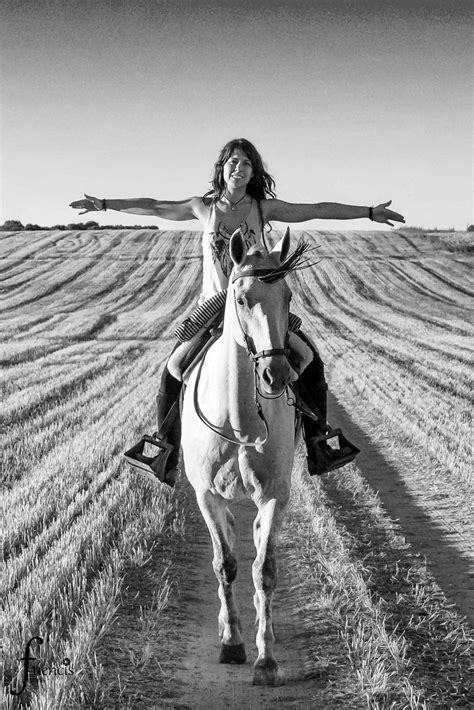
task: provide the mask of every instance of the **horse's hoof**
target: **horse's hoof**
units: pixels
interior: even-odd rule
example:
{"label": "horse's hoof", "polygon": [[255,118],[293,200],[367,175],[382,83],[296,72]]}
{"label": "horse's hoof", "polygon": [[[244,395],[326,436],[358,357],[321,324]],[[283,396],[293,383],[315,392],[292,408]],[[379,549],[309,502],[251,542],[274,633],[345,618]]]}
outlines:
{"label": "horse's hoof", "polygon": [[232,663],[241,664],[245,663],[246,659],[245,645],[243,643],[235,645],[229,645],[223,643],[221,646],[221,650],[219,659],[219,663],[225,663],[229,664]]}
{"label": "horse's hoof", "polygon": [[285,684],[285,677],[279,669],[277,662],[273,659],[267,659],[265,660],[257,661],[254,666],[253,686],[254,685],[279,686]]}

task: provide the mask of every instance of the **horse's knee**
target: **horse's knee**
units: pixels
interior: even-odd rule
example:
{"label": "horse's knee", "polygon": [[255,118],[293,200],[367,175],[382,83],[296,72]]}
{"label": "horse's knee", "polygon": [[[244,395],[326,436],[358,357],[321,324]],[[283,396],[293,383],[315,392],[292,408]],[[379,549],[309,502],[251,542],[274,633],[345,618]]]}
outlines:
{"label": "horse's knee", "polygon": [[277,583],[277,569],[275,555],[272,553],[267,552],[262,561],[258,557],[253,564],[253,575],[256,586],[261,588],[266,593],[270,593],[274,591]]}
{"label": "horse's knee", "polygon": [[237,575],[237,558],[228,550],[222,557],[214,558],[213,563],[213,568],[217,579],[225,585],[229,585],[233,583]]}
{"label": "horse's knee", "polygon": [[259,516],[257,516],[257,517],[254,521],[253,525],[253,529],[254,543],[257,550],[259,549],[260,545],[261,528],[261,524]]}

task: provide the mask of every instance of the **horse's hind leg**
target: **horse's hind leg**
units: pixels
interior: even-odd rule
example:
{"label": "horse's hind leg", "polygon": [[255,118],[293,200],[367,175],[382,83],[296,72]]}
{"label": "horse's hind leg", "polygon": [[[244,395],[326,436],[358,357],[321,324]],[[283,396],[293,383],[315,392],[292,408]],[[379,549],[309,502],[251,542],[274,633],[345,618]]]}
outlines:
{"label": "horse's hind leg", "polygon": [[208,492],[198,497],[198,503],[202,514],[210,532],[214,552],[213,563],[213,569],[219,584],[218,593],[221,603],[221,607],[218,619],[220,636],[222,643],[219,661],[223,663],[244,663],[246,659],[245,647],[242,641],[240,620],[238,610],[234,600],[233,585],[237,572],[237,560],[233,552],[235,538],[234,525],[234,519],[227,507],[226,501]]}
{"label": "horse's hind leg", "polygon": [[275,551],[278,535],[286,508],[286,503],[282,504],[273,498],[260,508],[254,526],[254,537],[257,549],[257,555],[252,567],[255,590],[254,602],[257,610],[258,627],[256,640],[258,651],[258,657],[254,667],[254,675],[253,684],[258,685],[280,685],[284,683],[284,678],[279,668],[273,652],[274,640],[272,617],[272,600],[277,581],[276,558]]}

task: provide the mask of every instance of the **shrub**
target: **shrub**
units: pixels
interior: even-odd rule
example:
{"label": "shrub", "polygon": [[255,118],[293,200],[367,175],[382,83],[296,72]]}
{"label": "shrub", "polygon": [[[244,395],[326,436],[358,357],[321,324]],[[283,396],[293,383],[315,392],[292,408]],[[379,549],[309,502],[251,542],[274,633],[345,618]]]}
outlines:
{"label": "shrub", "polygon": [[82,230],[86,229],[86,227],[84,223],[69,223],[67,226],[68,230]]}
{"label": "shrub", "polygon": [[5,231],[22,231],[24,228],[22,223],[18,220],[6,220],[2,226],[1,229]]}

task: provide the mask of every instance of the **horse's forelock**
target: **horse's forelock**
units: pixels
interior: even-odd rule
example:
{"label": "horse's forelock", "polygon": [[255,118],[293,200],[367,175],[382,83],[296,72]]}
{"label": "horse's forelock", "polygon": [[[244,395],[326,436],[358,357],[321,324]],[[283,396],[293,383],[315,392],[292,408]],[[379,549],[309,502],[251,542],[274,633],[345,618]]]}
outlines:
{"label": "horse's forelock", "polygon": [[260,268],[264,266],[263,262],[267,254],[265,253],[255,245],[249,249],[246,256],[245,263],[239,267],[242,271],[251,269],[256,267]]}
{"label": "horse's forelock", "polygon": [[256,245],[254,245],[249,248],[248,252],[248,256],[252,256],[256,258],[257,259],[263,259],[265,255],[265,253]]}

